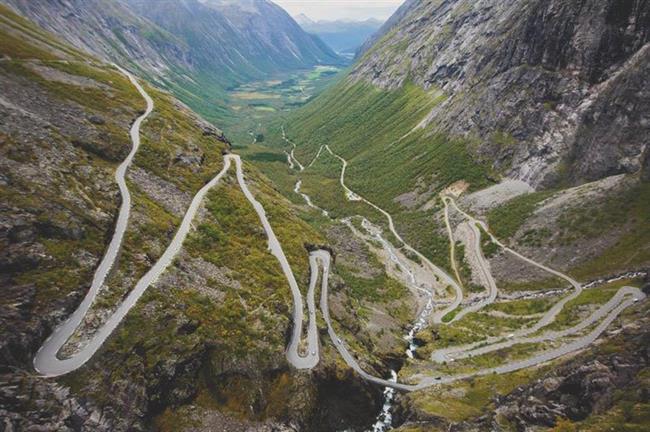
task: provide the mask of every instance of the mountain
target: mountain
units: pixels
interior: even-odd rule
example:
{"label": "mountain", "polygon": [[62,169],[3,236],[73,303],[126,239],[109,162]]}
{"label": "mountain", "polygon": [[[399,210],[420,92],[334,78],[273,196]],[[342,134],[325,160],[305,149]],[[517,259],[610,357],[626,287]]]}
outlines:
{"label": "mountain", "polygon": [[252,80],[261,79],[277,72],[308,68],[321,64],[337,64],[341,62],[337,55],[315,37],[307,34],[280,8],[270,1],[252,0],[244,2],[183,0],[162,2],[151,0],[102,0],[53,2],[44,0],[2,0],[7,4],[44,28],[57,34],[67,41],[105,59],[129,66],[139,74],[174,92],[180,99],[211,120],[218,121],[229,117],[224,89]]}
{"label": "mountain", "polygon": [[302,18],[299,17],[295,19],[306,32],[316,35],[335,51],[339,53],[355,53],[369,37],[379,30],[382,25],[381,21],[372,18],[364,21],[349,21],[345,20],[329,21],[322,21],[314,22],[302,14]]}
{"label": "mountain", "polygon": [[378,41],[387,34],[405,18],[417,4],[419,0],[405,0],[387,21],[369,38],[364,42],[357,52],[358,55],[365,53],[369,49]]}
{"label": "mountain", "polygon": [[440,99],[423,115],[419,113],[412,131],[423,131],[424,135],[443,134],[472,143],[470,152],[474,161],[487,161],[491,169],[509,177],[523,180],[534,186],[551,187],[560,184],[578,184],[618,173],[635,173],[647,162],[645,139],[649,130],[644,115],[649,110],[645,92],[648,76],[648,8],[646,3],[633,2],[621,11],[612,3],[589,4],[577,9],[569,5],[530,3],[521,11],[518,4],[474,6],[462,1],[406,3],[397,13],[392,30],[362,56],[345,84],[323,96],[313,107],[327,103],[328,98],[344,99],[351,87],[361,89],[371,85],[387,94],[397,94],[409,89],[434,95]]}
{"label": "mountain", "polygon": [[295,16],[294,15],[294,19],[300,26],[304,28],[305,25],[309,25],[317,23],[303,13],[302,13]]}
{"label": "mountain", "polygon": [[216,102],[214,113],[220,112],[220,116],[225,115],[227,111],[223,100],[225,96],[223,88],[231,82],[224,79],[218,74],[203,74],[195,58],[196,54],[186,43],[148,20],[137,15],[122,1],[112,0],[67,1],[63,2],[15,0],[3,0],[2,2],[64,40],[102,59],[115,62],[129,68],[139,75],[150,79],[163,87],[171,89],[181,96],[184,101],[195,107],[200,106],[203,96]]}
{"label": "mountain", "polygon": [[103,58],[138,67],[138,69],[158,77],[171,73],[170,68],[171,64],[185,70],[191,67],[189,48],[176,38],[145,19],[137,16],[120,1],[72,1],[60,2],[12,0],[2,2],[35,22],[40,26],[60,36],[74,45]]}
{"label": "mountain", "polygon": [[[399,13],[403,16],[390,34],[367,52],[351,74],[352,80],[372,83],[384,89],[399,88],[409,80],[427,91],[439,90],[450,97],[432,111],[421,124],[459,136],[476,136],[482,141],[475,152],[495,161],[494,167],[513,177],[522,179],[536,185],[552,185],[564,181],[573,183],[594,180],[610,174],[638,171],[642,163],[648,129],[642,113],[648,111],[648,101],[643,90],[647,86],[649,9],[647,3],[631,1],[623,7],[614,2],[588,2],[579,7],[558,2],[543,3],[531,2],[522,9],[515,2],[485,8],[462,1],[445,1],[436,3],[413,3]],[[506,146],[499,142],[504,136],[513,144]]]}
{"label": "mountain", "polygon": [[[310,203],[337,218],[354,221],[360,215],[379,224],[383,219],[385,240],[411,251],[416,250],[463,284],[457,295],[465,305],[479,305],[491,296],[488,285],[495,287],[496,302],[478,312],[441,317],[452,324],[431,325],[417,333],[419,349],[398,374],[400,381],[428,375],[442,384],[434,390],[423,389],[404,395],[393,412],[399,430],[614,430],[626,422],[619,414],[626,404],[639,414],[626,417],[637,426],[649,412],[640,389],[647,385],[648,361],[627,356],[648,339],[648,322],[634,323],[649,308],[639,293],[630,319],[621,316],[574,359],[564,356],[535,367],[500,376],[500,367],[456,385],[444,383],[449,374],[482,364],[503,365],[500,356],[529,357],[520,350],[549,351],[552,345],[511,345],[523,327],[507,320],[521,320],[539,306],[545,318],[557,302],[566,300],[559,321],[534,333],[575,327],[582,318],[596,316],[622,285],[650,290],[647,274],[650,267],[650,151],[648,144],[650,109],[650,3],[643,1],[590,0],[575,2],[539,0],[503,1],[407,1],[363,49],[347,77],[267,130],[266,143],[293,153],[298,160],[314,161],[300,178],[300,191],[309,195]],[[619,359],[634,371],[625,379],[615,371]],[[279,178],[276,184],[293,184],[279,175],[279,167],[259,165]],[[469,346],[482,347],[496,340],[495,350],[479,349],[459,357]],[[589,390],[589,383],[602,378],[608,384]],[[487,260],[481,271],[481,253]],[[482,278],[490,273],[494,284]],[[512,329],[494,331],[500,325]]]}
{"label": "mountain", "polygon": [[[128,189],[127,220],[119,249],[89,311],[58,355],[63,359],[85,347],[143,277],[167,254],[186,214],[192,214],[192,200],[224,169],[231,147],[221,131],[199,117],[171,95],[136,77],[133,82],[117,67],[68,44],[0,4],[0,154],[0,416],[3,430],[75,430],[84,431],[183,430],[204,421],[203,430],[286,430],[287,425],[305,430],[335,430],[339,424],[360,428],[371,422],[382,391],[352,377],[331,355],[324,355],[316,372],[307,374],[288,365],[285,336],[291,333],[291,293],[281,266],[271,252],[257,212],[238,185],[234,163],[201,199],[190,232],[161,277],[152,284],[96,354],[84,366],[64,376],[43,378],[35,369],[34,357],[54,332],[82,304],[118,233]],[[274,186],[249,163],[243,164],[246,182],[265,210],[299,283],[309,283],[307,246],[325,243],[321,233],[297,217],[302,210],[277,193]],[[402,321],[386,316],[385,339],[399,344]],[[377,271],[373,289],[384,290],[385,274]],[[136,79],[153,102],[152,112],[135,84]],[[338,311],[353,299],[337,294]],[[385,309],[396,309],[396,300],[385,300]],[[122,174],[125,185],[115,182]]]}
{"label": "mountain", "polygon": [[[560,2],[505,3],[496,1],[478,4],[461,0],[405,3],[390,24],[393,28],[360,58],[346,79],[288,117],[285,132],[302,147],[298,154],[308,160],[326,143],[349,161],[351,181],[374,202],[403,216],[406,225],[428,214],[426,202],[450,185],[462,180],[474,192],[508,179],[523,183],[536,190],[556,190],[623,175],[631,179],[648,177],[650,154],[647,146],[649,102],[647,93],[650,63],[650,6],[645,2],[631,2],[621,9],[616,2],[589,2],[581,6]],[[405,236],[423,247],[430,243],[415,232]],[[606,247],[593,254],[607,252]]]}
{"label": "mountain", "polygon": [[177,2],[160,2],[153,0],[125,0],[132,10],[155,23],[162,28],[180,38],[196,52],[195,61],[213,72],[219,71],[232,76],[234,81],[248,80],[262,77],[270,73],[305,68],[321,64],[337,64],[341,60],[317,38],[305,33],[283,9],[268,0],[185,0]]}
{"label": "mountain", "polygon": [[[295,62],[318,58],[318,43],[270,3],[261,1],[11,1],[24,15],[0,4],[0,363],[0,429],[10,431],[310,432],[355,431],[576,431],[647,430],[650,377],[650,152],[648,148],[649,5],[641,0],[482,0],[406,1],[352,68],[318,96],[310,99],[304,87],[330,69],[322,66],[303,79],[271,80],[255,97],[304,92],[304,100],[274,117],[260,116],[246,141],[232,143],[216,125],[228,108],[225,87],[278,67],[272,51],[283,45]],[[210,124],[174,95],[213,115]],[[278,26],[268,25],[261,15],[273,16]]]}

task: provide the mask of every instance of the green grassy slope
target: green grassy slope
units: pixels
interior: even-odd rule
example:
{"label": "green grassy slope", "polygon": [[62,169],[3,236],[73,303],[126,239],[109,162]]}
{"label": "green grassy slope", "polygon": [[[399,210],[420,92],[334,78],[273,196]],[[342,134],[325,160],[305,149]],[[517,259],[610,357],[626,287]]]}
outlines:
{"label": "green grassy slope", "polygon": [[[296,156],[305,164],[312,160],[321,146],[326,144],[349,162],[346,178],[348,186],[394,215],[398,229],[408,241],[445,267],[448,267],[447,239],[431,219],[439,205],[436,196],[442,189],[459,180],[466,180],[472,189],[479,189],[491,183],[488,169],[470,157],[471,141],[438,134],[417,127],[431,108],[445,100],[445,94],[436,90],[427,92],[410,83],[398,90],[386,91],[365,83],[354,83],[344,80],[329,89],[302,108],[275,123],[267,137],[266,144],[277,151],[290,148],[281,138],[280,128],[284,125],[288,137],[297,144]],[[316,203],[340,216],[357,214],[362,204],[346,202],[338,180],[341,168],[341,163],[323,151],[320,159],[304,176],[304,190],[311,195]],[[288,170],[280,168],[281,160],[259,164],[263,170],[279,184],[288,185],[283,191],[291,195],[292,175]],[[399,203],[396,198],[411,191],[415,203],[406,206]],[[367,207],[361,214],[375,212]]]}
{"label": "green grassy slope", "polygon": [[[619,187],[586,199],[577,194],[575,203],[568,199],[554,216],[551,211],[548,217],[543,219],[544,225],[540,225],[540,215],[535,214],[546,200],[558,199],[564,191],[541,191],[516,197],[490,210],[485,217],[492,231],[499,238],[509,242],[516,248],[526,247],[550,252],[546,259],[552,259],[555,251],[563,249],[575,252],[578,257],[582,257],[580,251],[587,245],[604,241],[610,242],[608,246],[586,255],[587,259],[567,262],[555,262],[559,267],[569,271],[576,278],[585,281],[634,270],[645,269],[650,261],[650,208],[650,184],[641,180],[636,176],[629,176]],[[531,227],[530,220],[538,222]]]}

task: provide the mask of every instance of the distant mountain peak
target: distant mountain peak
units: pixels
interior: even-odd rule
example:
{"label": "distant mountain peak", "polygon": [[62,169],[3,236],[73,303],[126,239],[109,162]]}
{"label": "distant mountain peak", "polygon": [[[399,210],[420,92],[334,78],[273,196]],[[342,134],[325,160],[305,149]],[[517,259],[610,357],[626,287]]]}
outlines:
{"label": "distant mountain peak", "polygon": [[315,21],[311,19],[304,14],[300,14],[293,18],[306,32],[316,35],[335,51],[349,56],[355,53],[358,48],[381,27],[382,21],[372,18],[361,20],[340,19],[336,20],[321,20]]}

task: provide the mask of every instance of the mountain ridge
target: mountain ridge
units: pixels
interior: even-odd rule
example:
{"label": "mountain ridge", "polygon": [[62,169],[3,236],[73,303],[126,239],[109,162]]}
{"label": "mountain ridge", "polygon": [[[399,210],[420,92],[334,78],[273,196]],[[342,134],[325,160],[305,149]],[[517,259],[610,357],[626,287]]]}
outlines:
{"label": "mountain ridge", "polygon": [[[432,111],[422,124],[447,133],[476,137],[484,142],[477,150],[479,156],[496,160],[495,168],[536,185],[551,186],[563,181],[573,182],[590,181],[617,173],[638,171],[644,163],[644,136],[649,132],[641,114],[649,109],[643,89],[647,87],[648,50],[650,7],[646,2],[632,1],[619,9],[616,2],[593,2],[572,6],[557,2],[528,2],[523,9],[514,4],[505,5],[494,2],[478,5],[462,0],[447,0],[433,3],[406,3],[396,16],[400,25],[391,22],[384,30],[384,35],[373,48],[366,51],[351,73],[351,79],[370,82],[384,89],[397,88],[409,79],[425,89],[441,89],[451,97]],[[591,126],[593,119],[603,116],[626,123],[626,128],[595,132]],[[637,88],[627,95],[630,108],[624,108],[622,100],[615,104],[618,113],[608,109],[606,105],[619,88]],[[499,147],[498,139],[489,135],[502,132],[518,144]],[[518,97],[516,90],[524,91],[528,82],[535,82],[529,98]],[[608,158],[592,159],[590,154],[608,154]],[[533,38],[539,34],[549,35],[544,38]]]}
{"label": "mountain ridge", "polygon": [[309,33],[315,34],[333,49],[340,53],[353,54],[374,34],[379,30],[383,23],[382,21],[372,18],[361,20],[320,20],[314,21],[308,18],[300,23],[301,27]]}

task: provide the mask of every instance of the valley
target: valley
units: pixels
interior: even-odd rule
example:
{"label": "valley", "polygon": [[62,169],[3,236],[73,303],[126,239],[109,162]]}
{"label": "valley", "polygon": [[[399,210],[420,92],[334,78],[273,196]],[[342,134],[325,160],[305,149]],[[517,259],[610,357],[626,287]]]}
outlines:
{"label": "valley", "polygon": [[406,1],[364,46],[351,66],[270,0],[191,0],[161,5],[145,0],[108,0],[103,8],[77,1],[56,3],[3,0],[0,6],[0,168],[0,430],[322,432],[541,431],[644,430],[650,410],[647,398],[650,271],[650,149],[647,144],[650,8],[645,2],[533,2]]}
{"label": "valley", "polygon": [[[485,261],[480,248],[480,227],[498,247],[545,271],[567,280],[576,290],[574,294],[565,297],[551,308],[534,326],[507,336],[507,341],[500,335],[485,342],[435,351],[430,356],[435,363],[445,363],[509,348],[519,344],[555,341],[598,324],[591,332],[570,343],[522,361],[507,363],[496,368],[482,369],[460,375],[421,379],[418,384],[404,384],[372,376],[365,372],[334,330],[328,304],[329,272],[331,256],[329,251],[323,249],[310,252],[310,282],[307,294],[308,316],[307,345],[300,355],[303,317],[303,298],[294,275],[262,206],[253,196],[245,182],[241,160],[238,156],[225,155],[223,170],[201,190],[197,193],[177,233],[162,257],[138,283],[135,288],[82,351],[63,361],[57,359],[57,353],[83,319],[114,262],[123,237],[130,210],[130,199],[124,199],[114,236],[94,278],[95,282],[84,302],[38,351],[33,364],[39,373],[49,377],[67,374],[80,367],[98,350],[150,285],[156,281],[178,253],[188,233],[197,210],[207,192],[216,185],[230,168],[231,160],[235,163],[238,183],[248,200],[256,210],[268,238],[270,251],[277,258],[292,289],[294,309],[293,316],[293,331],[287,352],[287,359],[296,369],[312,369],[319,363],[315,300],[316,283],[322,266],[321,312],[328,329],[329,337],[347,364],[363,378],[374,383],[399,390],[415,391],[434,385],[447,384],[474,376],[496,373],[502,374],[532,367],[585,347],[592,343],[623,310],[644,299],[646,295],[638,289],[626,286],[619,290],[609,302],[584,321],[569,329],[532,338],[525,337],[553,323],[566,304],[582,294],[582,286],[571,278],[526,258],[505,246],[491,234],[486,226],[461,210],[450,196],[442,198],[445,205],[445,219],[449,235],[453,237],[449,219],[450,206],[467,218],[473,226],[476,237],[474,244],[475,258]],[[456,287],[455,299],[446,307],[433,313],[432,320],[433,324],[452,323],[491,304],[496,300],[497,288],[486,264],[481,269],[490,283],[488,298],[456,311],[464,300],[458,271],[454,264],[455,280],[402,240],[396,231],[390,214],[352,191],[345,184],[346,160],[332,152],[329,146],[324,146],[328,153],[342,163],[340,182],[349,201],[361,201],[383,214],[387,219],[392,235],[404,246],[400,248],[420,258],[433,273],[427,280]],[[147,102],[147,110],[132,126],[133,150],[117,171],[116,178],[123,194],[129,196],[123,176],[140,144],[140,125],[154,109],[153,101],[132,76],[122,69]],[[426,292],[431,299],[418,318],[427,321],[436,296],[433,285],[420,284],[411,269],[417,265],[406,257],[407,265],[397,259],[389,242],[382,242],[392,260],[400,264],[401,270],[408,279],[407,283]],[[300,171],[304,171],[304,166],[291,154]],[[305,195],[306,203],[314,208],[309,197]],[[310,165],[319,161],[317,156]],[[370,233],[368,225],[363,226]],[[452,314],[453,318],[445,319]]]}
{"label": "valley", "polygon": [[231,100],[230,108],[234,111],[236,120],[225,126],[228,133],[236,143],[236,147],[247,154],[257,149],[264,149],[265,136],[262,132],[265,128],[263,127],[279,115],[283,115],[305,104],[337,79],[337,75],[343,70],[339,67],[318,65],[311,69],[287,74],[276,75],[267,80],[250,82],[237,87],[227,93]]}

